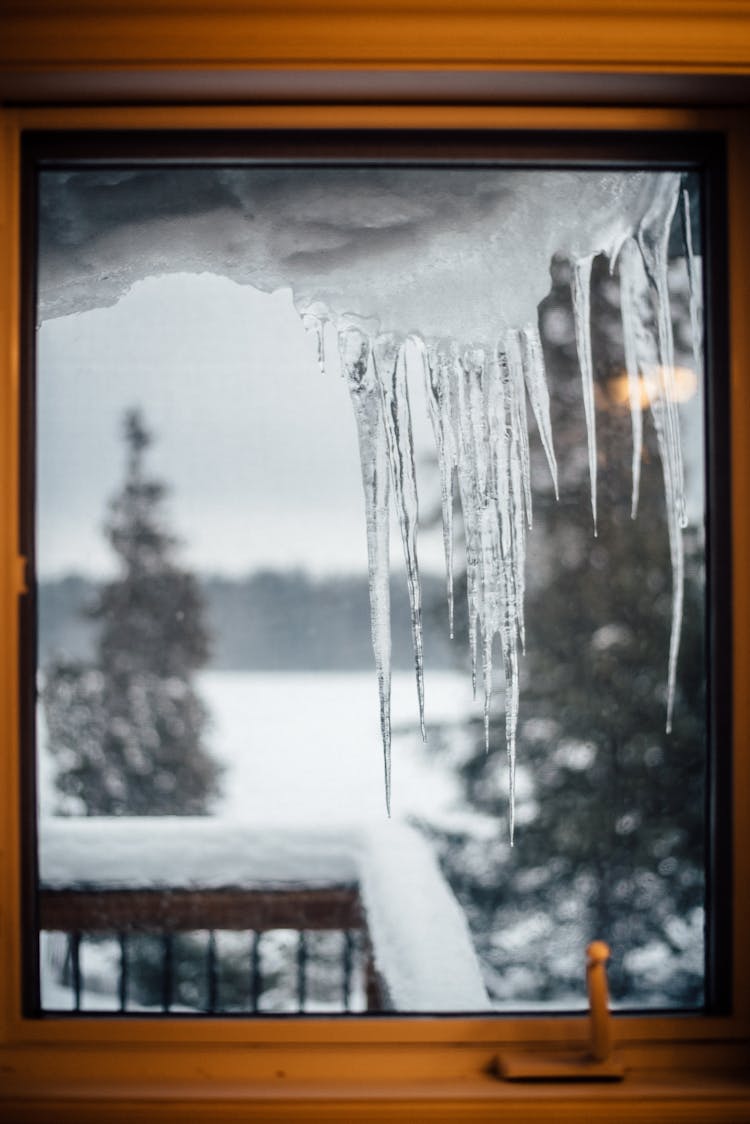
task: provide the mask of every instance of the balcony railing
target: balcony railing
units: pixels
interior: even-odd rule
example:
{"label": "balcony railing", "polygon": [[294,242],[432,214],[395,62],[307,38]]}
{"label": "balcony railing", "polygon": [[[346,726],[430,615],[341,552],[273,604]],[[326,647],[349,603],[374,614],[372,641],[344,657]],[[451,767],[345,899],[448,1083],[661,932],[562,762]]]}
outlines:
{"label": "balcony railing", "polygon": [[[465,920],[423,837],[404,825],[391,823],[361,828],[252,827],[207,818],[54,818],[41,823],[38,916],[48,960],[42,966],[41,1009],[189,1012],[193,1014],[303,1012],[487,1010],[488,1002]],[[107,1002],[98,1004],[86,969],[86,954],[107,946]],[[50,996],[50,968],[64,981],[65,1003]],[[148,999],[144,1001],[144,972],[148,977]],[[230,956],[224,947],[230,936]]]}
{"label": "balcony railing", "polygon": [[[355,886],[335,886],[318,889],[107,890],[43,889],[39,897],[39,918],[42,931],[67,934],[64,974],[70,989],[73,1009],[80,1012],[86,984],[81,961],[82,943],[106,936],[118,945],[117,984],[118,1009],[125,1013],[130,1007],[130,954],[139,937],[147,934],[159,942],[161,953],[159,992],[161,1011],[170,1013],[175,1003],[175,965],[180,953],[174,938],[181,933],[206,934],[203,962],[197,966],[204,977],[202,1013],[211,1014],[228,1009],[259,1013],[266,984],[263,968],[263,942],[276,930],[294,931],[296,937],[293,978],[286,983],[286,1008],[304,1012],[308,1005],[310,969],[315,969],[315,944],[308,938],[318,932],[334,933],[339,945],[338,965],[328,963],[326,1007],[329,1011],[351,1012],[355,974],[363,979],[366,1010],[379,1010],[383,1007],[360,899]],[[222,993],[222,949],[216,934],[245,932],[248,936],[246,986],[233,985],[230,1002]]]}

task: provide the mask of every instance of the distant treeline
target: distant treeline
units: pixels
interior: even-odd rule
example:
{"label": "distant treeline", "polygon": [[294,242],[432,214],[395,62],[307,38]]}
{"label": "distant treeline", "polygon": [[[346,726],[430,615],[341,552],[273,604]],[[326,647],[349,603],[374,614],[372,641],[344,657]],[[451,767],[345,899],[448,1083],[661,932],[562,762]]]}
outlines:
{"label": "distant treeline", "polygon": [[[360,576],[316,578],[299,571],[261,571],[243,578],[207,577],[199,578],[206,605],[206,619],[212,638],[211,668],[230,670],[360,670],[372,668],[369,594],[366,578]],[[74,575],[38,584],[39,664],[42,669],[52,656],[88,659],[94,652],[95,624],[86,617],[86,607],[96,603],[97,583],[87,578]],[[457,667],[467,646],[460,640],[449,640],[444,580],[424,574],[422,583],[425,666],[440,669]],[[409,669],[412,665],[410,614],[405,579],[391,581],[392,652],[394,669]]]}

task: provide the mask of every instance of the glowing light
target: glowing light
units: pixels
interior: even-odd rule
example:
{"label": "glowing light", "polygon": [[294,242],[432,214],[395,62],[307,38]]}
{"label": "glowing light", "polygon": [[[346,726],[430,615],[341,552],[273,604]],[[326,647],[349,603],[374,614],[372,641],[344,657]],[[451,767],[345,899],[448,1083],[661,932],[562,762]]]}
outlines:
{"label": "glowing light", "polygon": [[[673,399],[678,403],[688,402],[698,391],[698,378],[692,368],[680,366],[673,369]],[[640,404],[643,410],[659,397],[662,379],[661,368],[655,367],[639,377]],[[624,372],[607,382],[607,392],[610,402],[618,406],[627,406],[629,402],[629,389],[627,372]]]}

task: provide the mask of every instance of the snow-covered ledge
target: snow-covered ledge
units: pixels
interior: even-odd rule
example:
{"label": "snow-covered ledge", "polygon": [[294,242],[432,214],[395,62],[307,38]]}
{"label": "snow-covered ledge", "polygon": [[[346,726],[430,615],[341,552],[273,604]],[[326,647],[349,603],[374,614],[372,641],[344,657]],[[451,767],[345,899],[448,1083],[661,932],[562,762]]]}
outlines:
{"label": "snow-covered ledge", "polygon": [[318,888],[356,883],[362,900],[376,966],[394,1009],[401,1011],[486,1011],[490,1006],[464,916],[438,868],[429,846],[411,827],[393,822],[344,828],[252,826],[214,818],[45,818],[39,828],[41,889],[115,889]]}

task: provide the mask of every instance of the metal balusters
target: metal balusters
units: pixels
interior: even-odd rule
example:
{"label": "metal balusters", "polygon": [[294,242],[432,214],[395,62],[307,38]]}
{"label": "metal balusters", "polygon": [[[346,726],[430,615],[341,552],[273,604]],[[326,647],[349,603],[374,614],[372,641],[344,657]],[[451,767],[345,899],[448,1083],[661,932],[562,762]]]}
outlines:
{"label": "metal balusters", "polygon": [[355,950],[355,934],[350,930],[345,930],[342,935],[344,940],[343,957],[343,1005],[344,1011],[349,1011],[351,1006],[351,986],[354,954]]}
{"label": "metal balusters", "polygon": [[258,1011],[260,997],[262,990],[262,986],[260,952],[260,944],[262,934],[258,931],[252,930],[252,937],[251,955],[250,972],[250,989],[251,1009],[254,1013]]}
{"label": "metal balusters", "polygon": [[304,1012],[307,996],[307,963],[308,959],[307,942],[307,935],[304,930],[300,930],[298,934],[297,955],[297,988],[298,1010]]}
{"label": "metal balusters", "polygon": [[162,1010],[167,1013],[172,1006],[173,986],[174,948],[172,933],[164,933],[161,938],[162,948]]}
{"label": "metal balusters", "polygon": [[[165,1014],[174,1010],[176,1004],[210,1015],[226,1009],[262,1013],[265,1009],[306,1012],[320,1001],[330,1011],[350,1012],[360,1006],[360,987],[364,984],[368,1010],[379,1009],[378,981],[366,935],[355,926],[328,930],[315,927],[297,931],[246,929],[250,943],[240,955],[247,958],[245,997],[238,993],[235,973],[238,966],[231,941],[226,949],[221,938],[222,929],[177,929],[167,932],[156,927],[142,937],[157,952],[156,964],[127,928],[109,930],[113,957],[111,965],[111,1008],[124,1014],[132,1007],[134,983],[153,996],[145,1003],[154,1004]],[[87,932],[72,927],[68,930],[64,972],[71,996],[70,1009],[77,1012],[86,1009],[85,981]],[[265,970],[272,970],[273,994],[263,999],[270,980],[263,976],[268,952],[270,958]],[[150,962],[153,983],[144,982],[143,970]],[[183,941],[182,934],[193,934]]]}
{"label": "metal balusters", "polygon": [[128,981],[127,940],[127,935],[119,932],[118,937],[120,955],[119,972],[119,1008],[121,1012],[125,1012],[127,1005]]}
{"label": "metal balusters", "polygon": [[373,951],[369,939],[365,937],[364,952],[364,964],[366,1007],[367,1011],[376,1011],[382,1009],[382,999],[379,979],[375,965]]}
{"label": "metal balusters", "polygon": [[212,1013],[216,1011],[218,999],[218,970],[216,940],[215,930],[210,930],[208,935],[207,956],[207,1003],[206,1008],[208,1013]]}
{"label": "metal balusters", "polygon": [[70,932],[69,941],[69,952],[71,971],[71,979],[74,1001],[74,1011],[81,1011],[81,997],[82,983],[80,963],[80,957],[81,935],[79,931]]}

